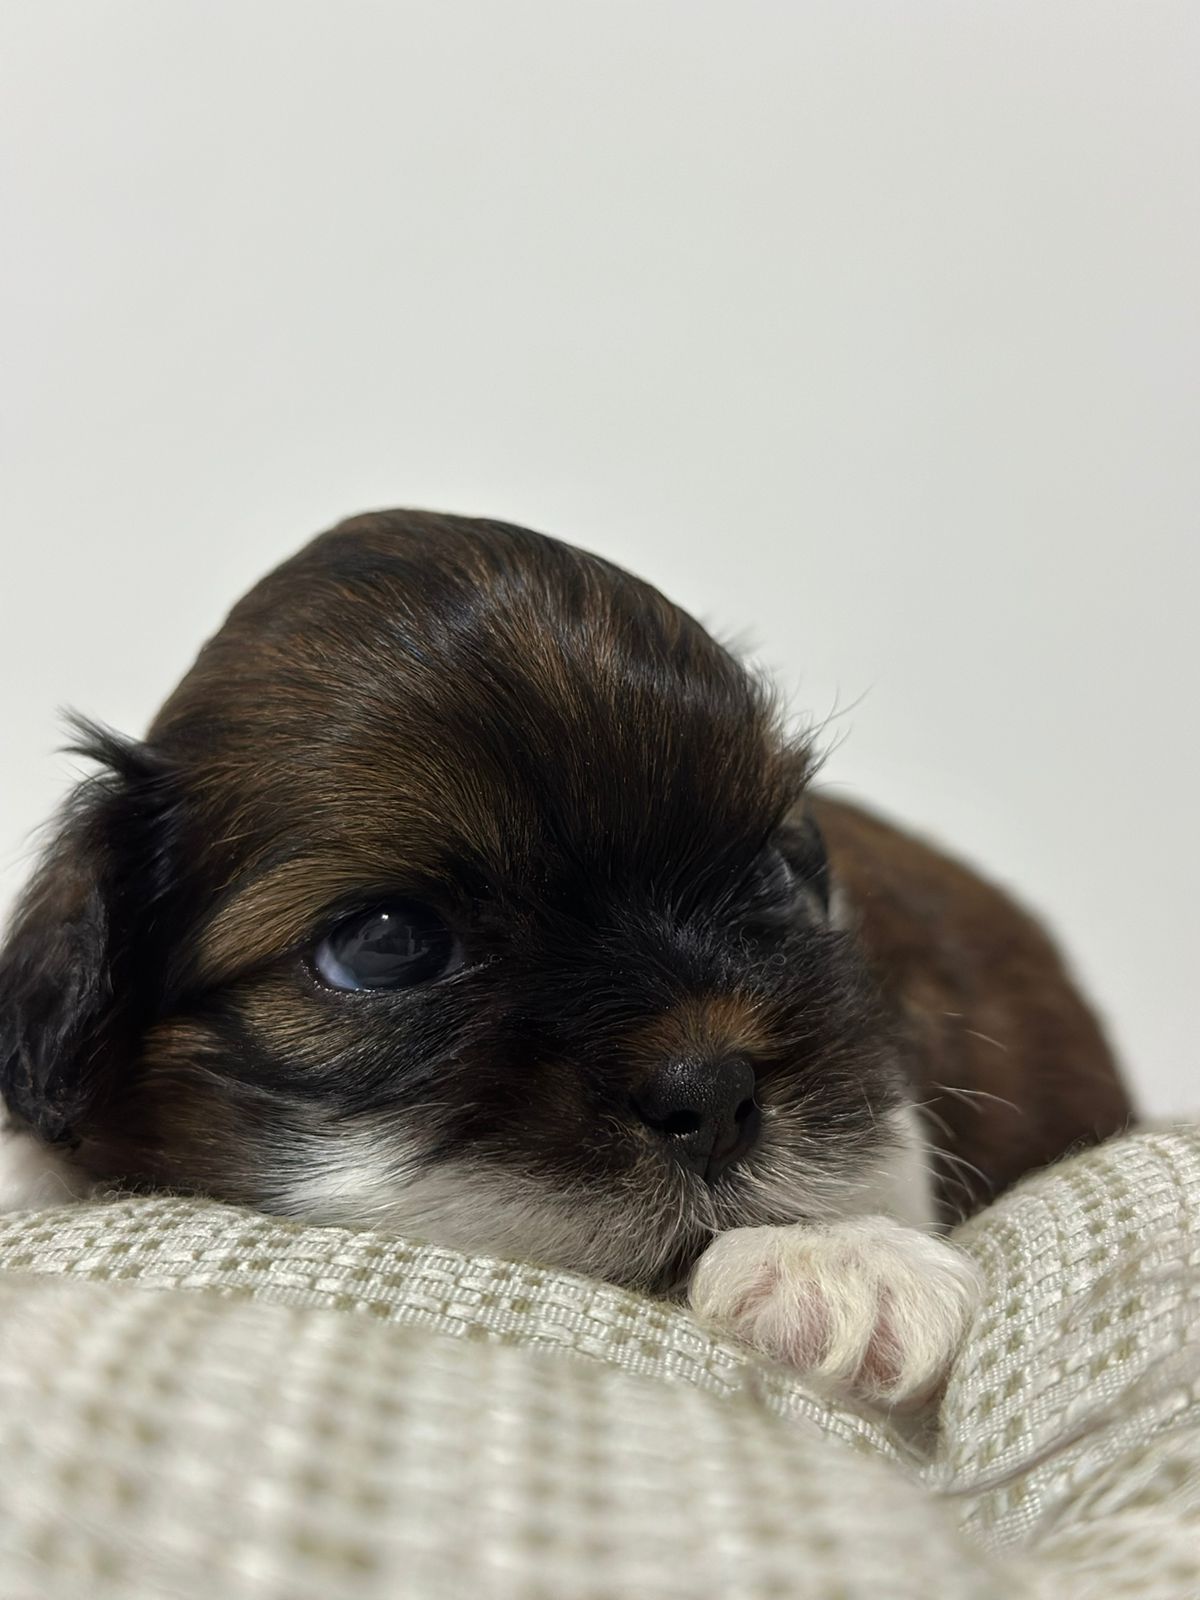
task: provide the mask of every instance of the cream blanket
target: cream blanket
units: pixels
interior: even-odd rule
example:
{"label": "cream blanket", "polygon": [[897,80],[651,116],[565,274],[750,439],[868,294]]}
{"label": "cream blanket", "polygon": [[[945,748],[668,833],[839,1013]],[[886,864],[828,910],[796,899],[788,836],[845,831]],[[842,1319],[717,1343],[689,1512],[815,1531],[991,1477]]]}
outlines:
{"label": "cream blanket", "polygon": [[395,1600],[631,1600],[1054,1597],[1152,1600],[1200,1595],[1200,1129],[1136,1134],[1031,1179],[958,1234],[989,1277],[988,1304],[957,1365],[934,1430],[921,1437],[815,1398],[798,1378],[701,1329],[686,1313],[585,1279],[368,1233],[303,1227],[212,1204],[170,1199],[120,1199],[0,1217],[0,1589],[3,1600]]}

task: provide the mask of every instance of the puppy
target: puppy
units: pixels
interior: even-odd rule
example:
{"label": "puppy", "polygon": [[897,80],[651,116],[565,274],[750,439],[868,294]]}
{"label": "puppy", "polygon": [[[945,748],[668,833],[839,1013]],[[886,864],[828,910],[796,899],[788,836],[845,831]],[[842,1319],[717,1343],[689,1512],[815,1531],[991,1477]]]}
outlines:
{"label": "puppy", "polygon": [[972,1266],[931,1231],[1067,1149],[1118,1131],[1131,1109],[1101,1032],[1042,929],[997,889],[929,846],[812,789],[813,750],[786,737],[764,684],[659,592],[599,558],[513,525],[390,511],[349,520],[304,548],[242,599],[158,715],[144,744],[86,728],[79,748],[101,769],[76,792],[17,912],[0,961],[0,1084],[9,1113],[8,1204],[29,1196],[33,1154],[44,1151],[40,1197],[103,1179],[203,1193],[289,1216],[402,1230],[470,1251],[516,1255],[668,1294],[687,1286],[701,1315],[829,1383],[883,1403],[912,1403],[936,1389],[979,1293]]}

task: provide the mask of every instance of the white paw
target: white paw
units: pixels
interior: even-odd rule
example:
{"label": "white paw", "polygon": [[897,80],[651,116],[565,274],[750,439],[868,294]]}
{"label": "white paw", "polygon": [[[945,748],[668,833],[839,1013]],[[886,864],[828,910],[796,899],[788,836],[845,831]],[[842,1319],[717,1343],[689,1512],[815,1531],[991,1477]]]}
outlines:
{"label": "white paw", "polygon": [[915,1406],[930,1398],[942,1385],[982,1295],[982,1276],[973,1261],[942,1240],[880,1215],[814,1228],[800,1226],[735,1229],[718,1236],[699,1259],[690,1281],[689,1298],[697,1314],[766,1354],[809,1373],[827,1385],[878,1404]]}

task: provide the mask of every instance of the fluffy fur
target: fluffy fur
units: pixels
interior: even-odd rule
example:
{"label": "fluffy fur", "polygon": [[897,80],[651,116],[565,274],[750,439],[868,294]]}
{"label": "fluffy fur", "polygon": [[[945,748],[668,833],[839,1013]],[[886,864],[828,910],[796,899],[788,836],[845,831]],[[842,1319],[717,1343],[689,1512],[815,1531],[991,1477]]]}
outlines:
{"label": "fluffy fur", "polygon": [[68,1203],[85,1196],[92,1187],[85,1174],[64,1155],[47,1146],[30,1132],[15,1127],[0,1110],[0,1213],[28,1209],[40,1209]]}
{"label": "fluffy fur", "polygon": [[691,1278],[690,1299],[697,1313],[767,1354],[811,1373],[816,1380],[888,1406],[913,1406],[929,1398],[941,1384],[982,1297],[982,1278],[973,1261],[946,1243],[885,1216],[870,1216],[812,1228],[787,1227],[736,1229],[719,1235],[701,1257]]}
{"label": "fluffy fur", "polygon": [[[890,1226],[838,1232],[843,1220],[877,1212],[920,1228],[974,1207],[1029,1167],[1122,1126],[1130,1108],[1099,1029],[1041,928],[1002,893],[931,847],[813,791],[814,751],[785,732],[768,687],[658,592],[598,558],[508,524],[392,511],[353,520],[314,541],[241,600],[139,743],[85,727],[80,742],[98,770],[71,800],[0,953],[0,1087],[23,1144],[11,1145],[14,1197],[34,1142],[72,1182],[95,1178],[202,1192],[290,1215],[407,1229],[467,1249],[518,1254],[664,1292],[679,1291],[700,1259],[701,1301],[743,1325],[738,1294],[712,1285],[760,1275],[763,1229],[820,1228],[829,1248],[771,1232],[780,1287],[758,1301],[795,1305],[795,1282],[858,1274],[876,1239],[891,1339],[928,1322],[923,1289],[903,1316],[900,1301],[929,1265],[931,1284],[954,1279],[929,1241],[900,1246]],[[430,980],[396,992],[342,993],[321,979],[314,952],[340,920],[396,898],[420,903],[448,930],[458,957]],[[673,1070],[741,1074],[738,1152],[721,1170],[685,1158],[690,1134],[647,1108]],[[911,1389],[931,1363],[909,1351],[891,1384],[808,1343],[805,1358],[860,1375],[880,1393]]]}

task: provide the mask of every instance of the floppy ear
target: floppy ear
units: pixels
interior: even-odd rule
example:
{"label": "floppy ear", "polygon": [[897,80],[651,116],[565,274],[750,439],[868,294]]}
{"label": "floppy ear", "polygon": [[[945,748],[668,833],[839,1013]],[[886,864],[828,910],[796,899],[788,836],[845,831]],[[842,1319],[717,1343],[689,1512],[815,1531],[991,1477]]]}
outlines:
{"label": "floppy ear", "polygon": [[48,1142],[75,1142],[133,1054],[137,1039],[161,1001],[164,937],[149,940],[171,897],[173,848],[179,810],[167,765],[146,748],[88,723],[74,723],[80,740],[69,748],[102,764],[99,772],[78,785],[59,819],[57,830],[15,912],[0,957],[0,1092],[14,1118]]}

